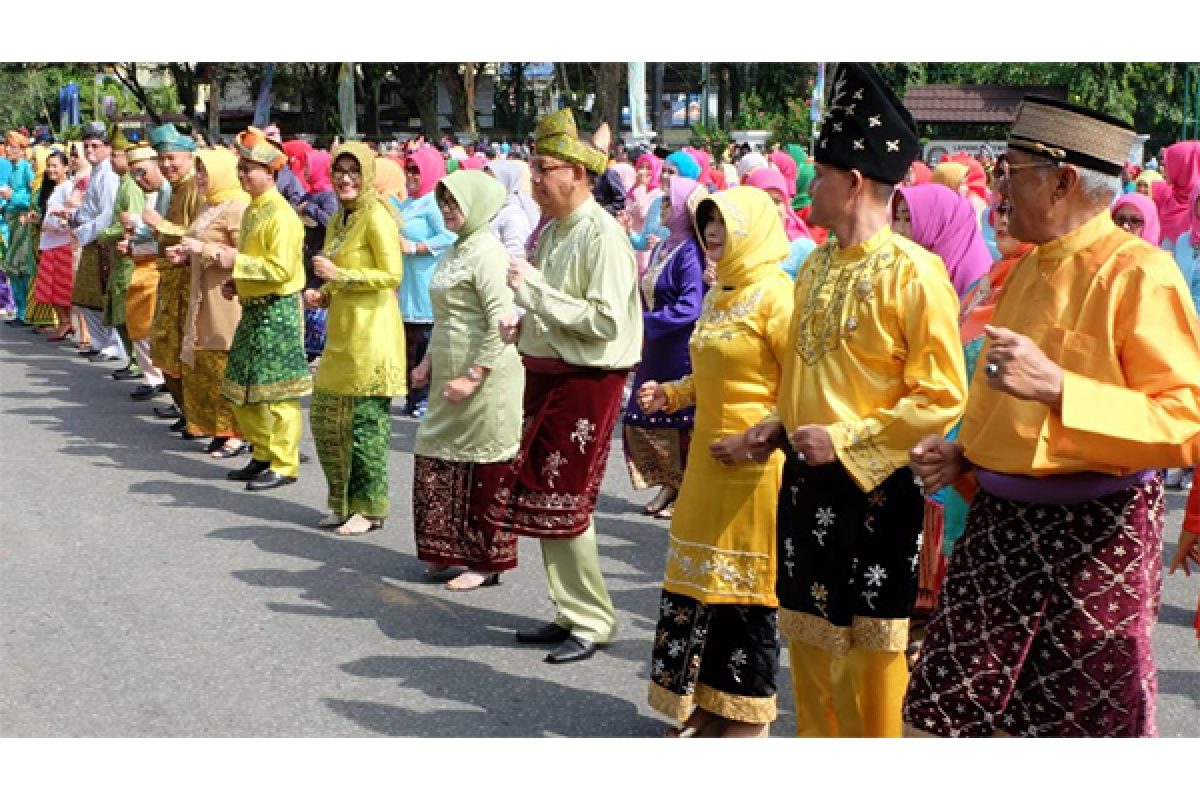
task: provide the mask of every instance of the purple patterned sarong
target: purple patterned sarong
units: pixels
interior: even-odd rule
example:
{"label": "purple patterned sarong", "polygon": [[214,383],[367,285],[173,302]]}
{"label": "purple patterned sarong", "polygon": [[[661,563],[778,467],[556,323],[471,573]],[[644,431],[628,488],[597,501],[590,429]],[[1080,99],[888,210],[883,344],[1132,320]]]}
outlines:
{"label": "purple patterned sarong", "polygon": [[1161,584],[1161,537],[1165,516],[1161,478],[1075,505],[1012,503],[982,490],[972,505],[964,537],[954,550],[905,702],[904,721],[918,730],[942,736],[988,736],[998,732],[1019,736],[1154,736],[1157,732],[1154,715],[1157,686],[1150,635],[1158,613]]}

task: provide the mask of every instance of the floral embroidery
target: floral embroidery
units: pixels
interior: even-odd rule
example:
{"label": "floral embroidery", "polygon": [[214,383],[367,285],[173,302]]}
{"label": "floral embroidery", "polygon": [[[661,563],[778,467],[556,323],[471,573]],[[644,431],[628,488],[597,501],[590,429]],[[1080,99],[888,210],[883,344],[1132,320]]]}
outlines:
{"label": "floral embroidery", "polygon": [[784,539],[784,548],[786,557],[784,563],[788,570],[788,578],[794,578],[794,563],[795,549],[791,537]]}
{"label": "floral embroidery", "polygon": [[736,682],[741,683],[742,681],[740,670],[745,668],[747,661],[747,657],[745,652],[740,647],[732,652],[730,656],[729,666],[730,670],[733,675]]}
{"label": "floral embroidery", "polygon": [[868,568],[864,575],[868,586],[882,586],[882,582],[887,578],[886,570],[880,565],[875,565]]}
{"label": "floral embroidery", "polygon": [[821,508],[817,510],[816,515],[818,524],[823,527],[827,527],[833,525],[836,518],[836,515],[832,508]]}
{"label": "floral embroidery", "polygon": [[574,431],[570,436],[571,441],[577,442],[579,449],[581,455],[585,453],[585,448],[595,437],[596,425],[585,418],[577,420]]}
{"label": "floral embroidery", "polygon": [[550,488],[554,488],[554,481],[561,475],[561,467],[569,462],[566,458],[562,456],[559,451],[553,451],[547,458],[546,462],[541,471],[542,476],[547,482]]}
{"label": "floral embroidery", "polygon": [[696,323],[691,342],[694,348],[701,349],[718,341],[732,339],[735,326],[754,311],[762,297],[764,290],[760,287],[746,293],[728,308],[717,310],[714,301],[715,291],[710,291],[705,299],[702,312]]}

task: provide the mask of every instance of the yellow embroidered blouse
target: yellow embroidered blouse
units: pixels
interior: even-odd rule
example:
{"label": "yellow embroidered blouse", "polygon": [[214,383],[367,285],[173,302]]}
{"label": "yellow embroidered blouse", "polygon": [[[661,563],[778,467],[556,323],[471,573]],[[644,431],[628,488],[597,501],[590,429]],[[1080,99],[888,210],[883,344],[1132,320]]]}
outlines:
{"label": "yellow embroidered blouse", "polygon": [[274,187],[252,200],[244,213],[241,229],[239,250],[234,263],[233,275],[238,297],[253,298],[274,295],[284,296],[300,292],[304,287],[306,279],[303,261],[303,225],[293,209]]}
{"label": "yellow embroidered blouse", "polygon": [[[670,413],[695,403],[696,415],[687,467],[676,505],[669,538],[664,589],[702,601],[776,607],[776,514],[784,454],[777,451],[766,464],[749,461],[726,467],[712,457],[709,446],[727,435],[741,433],[765,417],[775,405],[792,311],[792,281],[778,266],[789,250],[773,201],[759,189],[737,188],[705,200],[718,205],[727,221],[728,236],[725,255],[717,265],[718,283],[710,289],[690,342],[693,374],[664,386]],[[744,227],[728,223],[739,213],[749,222]],[[738,265],[752,265],[730,281]]]}
{"label": "yellow embroidered blouse", "polygon": [[403,264],[396,223],[382,201],[375,200],[353,213],[348,222],[342,210],[331,218],[326,233],[325,253],[338,267],[337,278],[321,287],[329,298],[326,344],[314,382],[318,390],[349,396],[393,396],[405,393],[407,384],[404,328],[395,293],[402,280]]}
{"label": "yellow embroidered blouse", "polygon": [[841,463],[863,492],[870,492],[909,462],[909,450],[927,435],[947,433],[959,419],[966,401],[966,375],[958,324],[959,302],[940,259],[886,227],[865,242],[842,250],[829,243],[811,253],[797,277],[790,352],[784,366],[778,412],[788,432],[809,424],[826,425]]}
{"label": "yellow embroidered blouse", "polygon": [[[1117,475],[1148,468],[1191,465],[1200,462],[1200,335],[1191,296],[1170,254],[1118,229],[1106,210],[1069,235],[1035,248],[1012,270],[991,324],[1026,335],[1065,371],[1061,414],[1040,403],[1019,400],[990,388],[982,369],[976,371],[960,437],[969,461],[992,471],[1032,476],[1091,471]],[[986,362],[986,345],[979,359]]]}

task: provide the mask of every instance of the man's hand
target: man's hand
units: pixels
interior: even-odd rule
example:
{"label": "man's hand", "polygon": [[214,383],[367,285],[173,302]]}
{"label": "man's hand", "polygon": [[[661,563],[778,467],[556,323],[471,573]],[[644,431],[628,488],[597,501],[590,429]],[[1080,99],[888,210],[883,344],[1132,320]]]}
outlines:
{"label": "man's hand", "polygon": [[826,427],[819,425],[809,425],[798,428],[792,432],[789,438],[793,448],[801,459],[812,466],[821,466],[833,463],[838,459],[831,437]]}
{"label": "man's hand", "polygon": [[156,229],[163,222],[163,218],[156,210],[147,208],[142,212],[142,219],[145,224]]}
{"label": "man's hand", "polygon": [[316,289],[305,289],[303,293],[303,298],[306,309],[311,310],[316,310],[322,307],[324,298],[323,293]]}
{"label": "man's hand", "polygon": [[753,460],[748,445],[745,433],[729,435],[710,445],[710,452],[716,461],[726,466],[731,466]]}
{"label": "man's hand", "polygon": [[166,247],[165,254],[169,261],[174,264],[183,264],[188,258],[187,248],[182,244]]}
{"label": "man's hand", "polygon": [[786,439],[786,432],[781,422],[777,420],[770,420],[758,424],[745,431],[748,449],[752,458],[761,463],[765,463],[776,450],[783,446]]}
{"label": "man's hand", "polygon": [[986,358],[985,373],[989,387],[1023,400],[1036,401],[1057,410],[1061,409],[1063,385],[1063,370],[1046,356],[1029,338],[1005,328],[994,327],[989,325],[984,330],[989,339]]}
{"label": "man's hand", "polygon": [[338,272],[337,266],[330,260],[326,257],[321,255],[314,255],[312,261],[315,275],[325,281],[332,281],[336,280]]}
{"label": "man's hand", "polygon": [[910,452],[910,466],[918,483],[922,488],[924,494],[930,495],[944,488],[952,485],[969,470],[970,466],[965,458],[962,446],[937,435],[930,435],[921,440]]}
{"label": "man's hand", "polygon": [[652,414],[664,410],[668,404],[668,396],[660,383],[653,381],[645,381],[637,391],[637,397],[639,406],[645,414]]}
{"label": "man's hand", "polygon": [[452,404],[456,404],[461,402],[472,396],[481,384],[476,382],[465,376],[461,376],[445,383],[443,390],[443,396]]}
{"label": "man's hand", "polygon": [[514,291],[517,290],[527,275],[534,271],[534,267],[525,259],[517,257],[510,257],[510,264],[507,273],[507,280],[508,284]]}
{"label": "man's hand", "polygon": [[420,389],[425,387],[429,384],[431,369],[431,363],[427,357],[421,361],[411,372],[410,380],[412,388]]}
{"label": "man's hand", "polygon": [[500,339],[507,344],[512,344],[518,341],[520,336],[523,318],[520,314],[514,313],[509,316],[501,319],[498,324]]}

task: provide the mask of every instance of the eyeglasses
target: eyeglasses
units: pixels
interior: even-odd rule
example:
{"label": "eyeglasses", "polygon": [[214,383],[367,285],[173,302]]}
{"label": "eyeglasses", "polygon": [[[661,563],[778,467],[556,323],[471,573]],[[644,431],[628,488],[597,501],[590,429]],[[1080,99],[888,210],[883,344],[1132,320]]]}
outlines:
{"label": "eyeglasses", "polygon": [[574,165],[569,163],[557,164],[548,164],[536,161],[530,164],[530,169],[532,173],[537,173],[542,174],[554,171],[573,167]]}
{"label": "eyeglasses", "polygon": [[1143,228],[1145,224],[1144,218],[1140,216],[1129,214],[1118,214],[1113,215],[1113,220],[1116,225],[1123,228]]}
{"label": "eyeglasses", "polygon": [[1011,205],[1007,203],[1002,203],[994,207],[994,213],[998,216],[1007,216],[1011,214]]}
{"label": "eyeglasses", "polygon": [[405,171],[407,175],[415,176],[420,177],[420,169],[414,166],[412,167],[406,167]]}
{"label": "eyeglasses", "polygon": [[354,180],[361,180],[361,170],[332,169],[331,174],[333,180],[338,180],[344,178]]}
{"label": "eyeglasses", "polygon": [[443,216],[456,214],[460,212],[460,207],[454,203],[438,203],[438,207]]}

